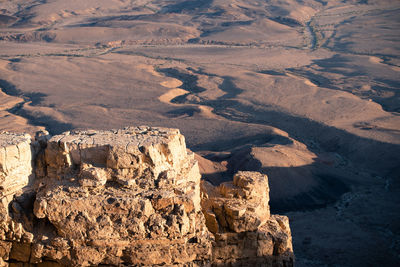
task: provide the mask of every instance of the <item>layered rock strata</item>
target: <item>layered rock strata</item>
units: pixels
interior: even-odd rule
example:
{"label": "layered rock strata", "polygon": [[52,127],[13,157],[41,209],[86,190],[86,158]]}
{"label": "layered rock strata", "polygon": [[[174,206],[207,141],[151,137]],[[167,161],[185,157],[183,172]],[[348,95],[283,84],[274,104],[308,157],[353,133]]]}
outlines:
{"label": "layered rock strata", "polygon": [[27,266],[95,266],[99,265],[120,266],[245,266],[249,264],[264,266],[292,266],[293,262],[290,231],[287,218],[282,216],[270,216],[268,202],[268,184],[267,177],[258,173],[240,172],[235,176],[233,182],[214,187],[204,181],[201,187],[199,168],[193,153],[186,149],[184,137],[175,129],[141,127],[130,127],[119,130],[99,131],[74,131],[51,137],[43,133],[38,134],[33,141],[29,136],[5,133],[0,135],[0,210],[0,266],[23,264]]}
{"label": "layered rock strata", "polygon": [[213,263],[217,266],[293,266],[293,253],[291,235],[288,218],[286,216],[270,215],[269,204],[269,193],[268,180],[267,176],[257,172],[239,171],[234,177],[232,182],[225,182],[216,188],[206,181],[202,181],[202,202],[203,212],[205,216],[207,228],[214,234],[215,240],[213,244]]}

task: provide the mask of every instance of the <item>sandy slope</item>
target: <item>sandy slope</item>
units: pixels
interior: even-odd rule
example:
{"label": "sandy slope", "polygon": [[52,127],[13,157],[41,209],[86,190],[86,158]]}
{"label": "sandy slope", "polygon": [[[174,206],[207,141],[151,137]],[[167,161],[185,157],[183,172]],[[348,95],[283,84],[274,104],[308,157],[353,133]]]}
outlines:
{"label": "sandy slope", "polygon": [[271,186],[271,208],[280,211],[289,211],[297,259],[300,266],[332,266],[399,265],[398,251],[400,222],[398,206],[400,163],[399,38],[398,1],[316,1],[273,0],[141,1],[108,0],[72,1],[53,0],[42,1],[2,0],[0,7],[0,130],[31,131],[44,127],[54,134],[74,128],[108,128],[142,124],[181,128],[190,148],[196,152],[204,178],[216,183],[226,180],[237,169],[259,170],[269,175]]}

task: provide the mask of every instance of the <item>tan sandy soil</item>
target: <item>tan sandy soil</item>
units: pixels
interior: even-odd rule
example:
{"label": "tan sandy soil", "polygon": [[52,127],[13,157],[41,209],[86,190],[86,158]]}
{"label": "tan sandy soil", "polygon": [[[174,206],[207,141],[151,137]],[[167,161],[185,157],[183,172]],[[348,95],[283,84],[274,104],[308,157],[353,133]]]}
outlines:
{"label": "tan sandy soil", "polygon": [[128,125],[149,125],[179,128],[186,138],[189,148],[196,152],[204,178],[216,184],[227,179],[236,170],[256,170],[266,173],[270,179],[271,208],[278,212],[287,212],[291,220],[295,252],[299,266],[399,266],[400,219],[398,214],[399,200],[400,117],[399,82],[400,59],[399,2],[385,0],[271,1],[226,0],[194,1],[183,0],[173,1],[122,1],[2,0],[0,7],[0,130],[33,132],[44,127],[53,134],[76,128],[119,128]]}
{"label": "tan sandy soil", "polygon": [[[182,89],[176,88],[172,89],[171,89],[167,92],[159,97],[159,100],[164,103],[170,103],[171,100],[177,97],[185,94],[189,92],[187,91]],[[163,86],[165,86],[164,84]]]}

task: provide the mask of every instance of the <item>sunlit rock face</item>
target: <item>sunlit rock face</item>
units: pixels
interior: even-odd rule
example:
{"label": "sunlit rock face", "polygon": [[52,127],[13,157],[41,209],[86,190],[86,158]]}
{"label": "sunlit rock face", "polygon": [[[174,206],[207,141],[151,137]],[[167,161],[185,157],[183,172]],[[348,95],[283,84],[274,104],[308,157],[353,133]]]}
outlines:
{"label": "sunlit rock face", "polygon": [[202,206],[206,221],[207,228],[215,235],[215,241],[213,245],[213,262],[219,266],[225,266],[231,264],[242,264],[252,266],[293,266],[293,253],[291,235],[288,218],[286,216],[270,215],[269,204],[269,195],[268,180],[267,176],[257,172],[239,171],[233,178],[233,182],[226,182],[217,187],[212,186],[209,182],[202,181]]}
{"label": "sunlit rock face", "polygon": [[238,172],[232,182],[224,183],[217,187],[202,181],[198,165],[193,153],[186,149],[185,140],[177,129],[141,127],[128,127],[123,129],[104,131],[71,131],[52,137],[44,133],[38,134],[32,142],[29,135],[0,134],[1,147],[0,164],[1,168],[0,193],[2,214],[0,218],[0,266],[7,266],[12,262],[31,264],[50,264],[54,266],[91,266],[104,264],[114,266],[256,266],[293,266],[293,254],[289,224],[287,217],[269,214],[268,176],[253,172]]}
{"label": "sunlit rock face", "polygon": [[0,185],[1,189],[0,194],[2,198],[12,195],[29,183],[32,172],[32,154],[30,145],[31,143],[31,136],[26,134],[1,133],[0,136]]}

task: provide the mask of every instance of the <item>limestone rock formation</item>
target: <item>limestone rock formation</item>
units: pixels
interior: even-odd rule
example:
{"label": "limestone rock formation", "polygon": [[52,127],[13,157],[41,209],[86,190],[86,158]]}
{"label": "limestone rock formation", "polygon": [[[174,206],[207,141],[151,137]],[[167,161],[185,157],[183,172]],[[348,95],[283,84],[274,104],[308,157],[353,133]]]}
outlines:
{"label": "limestone rock formation", "polygon": [[288,218],[284,216],[274,215],[270,216],[269,205],[268,179],[266,175],[261,174],[257,172],[239,171],[234,177],[232,182],[226,182],[217,187],[213,187],[210,183],[202,180],[202,200],[203,212],[205,216],[208,229],[215,235],[215,241],[213,247],[213,261],[216,266],[225,266],[229,264],[239,264],[251,266],[293,266],[293,253],[291,235]]}
{"label": "limestone rock formation", "polygon": [[204,181],[201,186],[199,168],[193,153],[186,149],[184,137],[175,129],[140,127],[128,127],[120,130],[98,131],[70,131],[50,138],[46,133],[38,134],[32,142],[30,136],[5,133],[0,135],[0,210],[0,266],[11,266],[19,263],[25,266],[195,266],[293,266],[293,256],[288,218],[282,216],[270,216],[269,207],[268,181],[266,176],[252,172],[238,172],[231,183],[223,183],[217,188]]}
{"label": "limestone rock formation", "polygon": [[[32,183],[34,177],[32,168],[33,164],[33,151],[31,147],[31,137],[27,134],[2,133],[0,136],[0,249],[0,258],[4,253],[6,259],[8,258],[7,251],[11,248],[9,244],[2,242],[7,239],[15,241],[30,240],[32,235],[24,231],[22,225],[18,219],[27,219],[24,213],[24,206],[26,206],[26,201],[24,204],[24,197],[23,192],[28,192],[27,186]],[[11,211],[15,220],[10,217],[10,211]]]}
{"label": "limestone rock formation", "polygon": [[[47,219],[54,227],[60,242],[66,246],[60,248],[50,243],[33,251],[38,260],[53,254],[53,250],[61,250],[61,263],[68,265],[94,265],[103,264],[152,265],[175,264],[208,260],[211,248],[209,241],[209,234],[203,222],[200,203],[200,174],[193,153],[187,154],[183,136],[176,130],[142,128],[127,128],[122,130],[93,132],[89,131],[73,132],[54,137],[49,140],[45,154],[47,169],[47,175],[37,194],[34,209],[35,217]],[[75,254],[67,256],[69,252]]]}
{"label": "limestone rock formation", "polygon": [[0,197],[6,199],[28,184],[32,173],[32,154],[30,145],[31,143],[31,138],[28,134],[24,134],[2,133],[0,136],[0,186],[2,189],[0,192]]}

